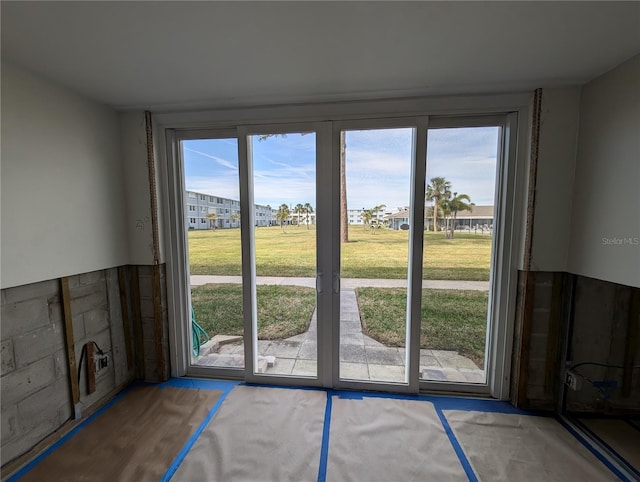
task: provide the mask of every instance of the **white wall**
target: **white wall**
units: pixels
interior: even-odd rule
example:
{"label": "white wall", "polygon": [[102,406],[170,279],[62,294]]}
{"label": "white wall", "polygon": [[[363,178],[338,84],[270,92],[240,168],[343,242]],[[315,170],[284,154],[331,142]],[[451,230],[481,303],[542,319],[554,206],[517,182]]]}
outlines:
{"label": "white wall", "polygon": [[124,185],[126,193],[127,203],[126,221],[129,234],[128,242],[130,263],[143,265],[148,264],[153,264],[153,237],[151,221],[150,195],[147,156],[145,119],[144,112],[127,112],[119,114],[120,120],[124,167]]}
{"label": "white wall", "polygon": [[543,89],[537,171],[535,208],[531,257],[532,262],[531,269],[535,271],[566,271],[570,238],[572,205],[573,201],[573,187],[580,104],[580,87]]}
{"label": "white wall", "polygon": [[126,207],[118,117],[112,109],[88,100],[35,76],[19,67],[3,62],[1,76],[2,85],[1,208],[1,284],[3,288],[121,265],[128,263],[127,229],[125,221]]}
{"label": "white wall", "polygon": [[573,200],[573,208],[568,269],[572,273],[640,288],[640,54],[583,87],[580,105],[580,127],[576,165]]}

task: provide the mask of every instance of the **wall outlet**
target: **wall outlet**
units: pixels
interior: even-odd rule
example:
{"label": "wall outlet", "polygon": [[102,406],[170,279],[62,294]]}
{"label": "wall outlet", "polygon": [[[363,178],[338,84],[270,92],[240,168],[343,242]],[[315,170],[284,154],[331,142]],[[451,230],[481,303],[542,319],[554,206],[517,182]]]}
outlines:
{"label": "wall outlet", "polygon": [[581,390],[582,386],[582,377],[572,370],[567,370],[566,375],[565,384],[572,390],[577,391]]}
{"label": "wall outlet", "polygon": [[98,374],[104,370],[109,367],[110,362],[109,355],[110,354],[106,353],[102,355],[95,355],[95,370],[96,374]]}

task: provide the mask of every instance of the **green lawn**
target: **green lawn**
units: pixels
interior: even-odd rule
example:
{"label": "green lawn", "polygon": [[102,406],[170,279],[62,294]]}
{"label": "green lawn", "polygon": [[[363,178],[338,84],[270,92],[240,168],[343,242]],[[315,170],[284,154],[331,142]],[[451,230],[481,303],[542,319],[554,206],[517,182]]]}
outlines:
{"label": "green lawn", "polygon": [[[341,276],[345,278],[378,278],[401,279],[407,276],[408,232],[383,229],[373,236],[361,226],[354,225],[349,228],[350,242],[342,245],[342,261]],[[471,234],[456,233],[454,239],[445,239],[443,233],[425,232],[424,279],[467,280],[489,280],[491,237]],[[255,229],[257,276],[295,276],[314,277],[316,252],[315,245],[315,225],[308,229],[304,226],[288,226],[286,234],[278,227],[261,227]],[[206,230],[196,230],[188,232],[190,268],[191,274],[241,275],[240,229],[219,229],[214,231]]]}
{"label": "green lawn", "polygon": [[[281,339],[296,335],[307,331],[316,302],[316,294],[314,289],[301,287],[287,286],[259,285],[257,289],[258,335],[259,339],[270,340]],[[217,334],[228,335],[243,335],[242,284],[209,284],[192,288],[192,303],[198,324],[212,337]]]}
{"label": "green lawn", "polygon": [[[471,359],[482,369],[484,362],[485,334],[488,293],[479,291],[445,290],[424,289],[423,293],[421,335],[421,348],[440,350],[453,350]],[[258,338],[266,340],[283,339],[307,331],[316,302],[315,291],[310,288],[283,286],[259,285],[257,289],[258,297]],[[405,334],[406,290],[393,288],[356,288],[363,329],[365,333],[388,346],[404,346]],[[197,321],[211,337],[217,334],[230,335],[243,335],[242,286],[237,284],[210,284],[192,288],[192,301]]]}
{"label": "green lawn", "polygon": [[[488,292],[477,291],[424,289],[422,296],[422,316],[420,342],[421,348],[440,350],[453,350],[471,359],[481,368],[484,364],[485,342],[488,299]],[[388,346],[404,346],[405,341],[406,297],[406,289],[390,288],[357,288],[356,291],[364,333]]]}

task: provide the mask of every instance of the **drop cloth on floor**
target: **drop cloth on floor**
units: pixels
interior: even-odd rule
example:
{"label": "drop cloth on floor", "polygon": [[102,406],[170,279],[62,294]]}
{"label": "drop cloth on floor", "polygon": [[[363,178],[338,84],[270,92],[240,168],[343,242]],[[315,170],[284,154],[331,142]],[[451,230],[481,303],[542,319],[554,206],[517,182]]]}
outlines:
{"label": "drop cloth on floor", "polygon": [[180,466],[172,479],[178,481],[289,481],[301,482],[317,480],[324,419],[327,396],[325,391],[237,386],[229,394],[214,417],[202,433]]}
{"label": "drop cloth on floor", "polygon": [[220,397],[221,391],[164,387],[145,386],[132,389],[119,400],[27,472],[21,481],[137,481],[160,480],[171,463]]}
{"label": "drop cloth on floor", "polygon": [[467,476],[446,434],[432,402],[381,398],[345,399],[333,397],[327,469],[327,481],[407,482],[412,481],[468,481]]}
{"label": "drop cloth on floor", "polygon": [[606,467],[563,427],[553,418],[512,414],[465,411],[444,411],[445,415],[479,479],[486,481],[514,481],[577,482],[619,480]]}

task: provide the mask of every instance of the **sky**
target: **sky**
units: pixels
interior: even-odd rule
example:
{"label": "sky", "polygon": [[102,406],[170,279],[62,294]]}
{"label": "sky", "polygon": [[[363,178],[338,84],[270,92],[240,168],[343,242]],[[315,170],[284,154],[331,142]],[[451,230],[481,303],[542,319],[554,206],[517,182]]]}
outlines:
{"label": "sky", "polygon": [[[347,204],[349,209],[368,209],[384,203],[388,210],[409,205],[412,144],[412,128],[348,131],[346,137]],[[431,129],[428,134],[427,163],[427,180],[440,175],[451,182],[453,192],[468,194],[475,205],[493,204],[499,127]],[[283,203],[293,206],[299,203],[310,203],[315,209],[316,199],[315,180],[316,176],[315,133],[291,133],[284,136],[275,136],[260,141],[256,135],[252,137],[254,176],[254,203],[276,207]],[[239,199],[238,156],[236,139],[183,140],[186,189],[226,198]]]}

